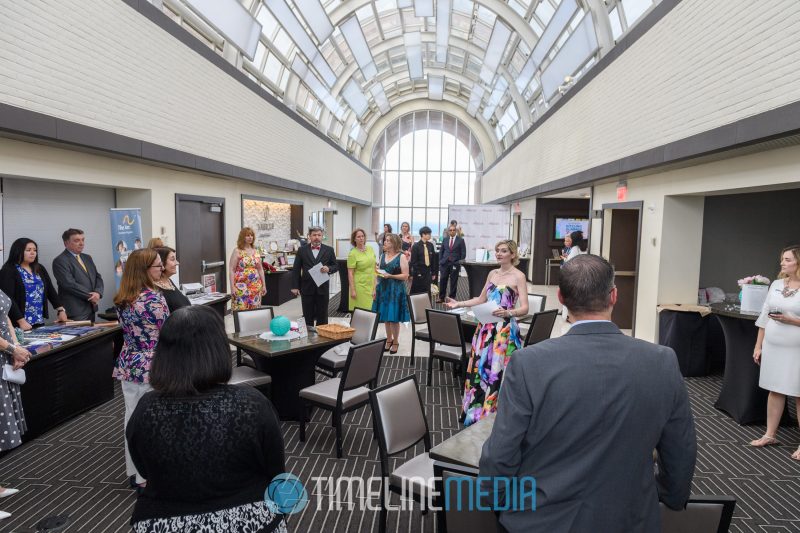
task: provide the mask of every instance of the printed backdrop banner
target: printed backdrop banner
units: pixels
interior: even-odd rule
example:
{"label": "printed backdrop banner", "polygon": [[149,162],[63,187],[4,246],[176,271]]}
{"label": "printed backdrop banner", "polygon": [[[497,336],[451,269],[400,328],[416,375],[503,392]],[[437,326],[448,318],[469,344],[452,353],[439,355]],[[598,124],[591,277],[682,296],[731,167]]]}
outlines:
{"label": "printed backdrop banner", "polygon": [[136,208],[110,209],[111,237],[114,263],[115,265],[115,281],[116,289],[119,289],[121,278],[125,263],[130,252],[143,247],[142,240],[140,209]]}
{"label": "printed backdrop banner", "polygon": [[508,205],[482,204],[480,205],[448,205],[449,214],[448,221],[455,219],[463,232],[467,250],[466,257],[468,261],[475,261],[475,249],[485,249],[489,251],[489,261],[494,261],[494,248],[497,242],[509,238],[510,230],[510,209]]}

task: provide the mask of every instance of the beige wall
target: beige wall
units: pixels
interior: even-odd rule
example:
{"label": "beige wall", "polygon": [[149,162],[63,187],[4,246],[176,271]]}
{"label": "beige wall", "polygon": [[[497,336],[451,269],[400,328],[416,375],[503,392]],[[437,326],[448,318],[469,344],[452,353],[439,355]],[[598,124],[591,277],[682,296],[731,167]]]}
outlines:
{"label": "beige wall", "polygon": [[[800,147],[795,146],[659,173],[636,179],[628,179],[628,201],[642,201],[644,205],[643,213],[636,318],[636,337],[652,341],[657,340],[657,324],[656,305],[670,303],[696,303],[699,280],[704,198],[706,194],[743,193],[774,188],[800,187]],[[593,207],[600,210],[603,204],[616,202],[616,182],[596,186],[594,190]],[[600,241],[592,238],[592,253],[600,253]],[[593,227],[597,228],[601,220],[595,218]]]}
{"label": "beige wall", "polygon": [[287,179],[331,190],[366,201],[371,200],[369,172],[265,100],[119,0],[61,0],[57,2],[0,0],[3,30],[0,34],[0,102]]}
{"label": "beige wall", "polygon": [[610,65],[578,92],[524,141],[485,174],[482,184],[482,200],[486,202],[706,131],[800,100],[800,40],[796,37],[800,23],[800,2],[793,0],[759,1],[757,10],[748,0],[683,0]]}
{"label": "beige wall", "polygon": [[[54,181],[116,188],[118,207],[138,207],[142,209],[143,230],[146,237],[160,234],[164,227],[163,237],[170,246],[175,244],[175,194],[184,194],[221,197],[225,199],[226,246],[230,248],[234,246],[241,224],[241,194],[300,201],[304,202],[304,216],[327,207],[327,198],[309,195],[299,192],[272,188],[238,180],[218,178],[121,160],[26,142],[0,138],[0,176]],[[332,204],[340,212],[335,225],[336,237],[350,237],[351,203],[339,201]]]}

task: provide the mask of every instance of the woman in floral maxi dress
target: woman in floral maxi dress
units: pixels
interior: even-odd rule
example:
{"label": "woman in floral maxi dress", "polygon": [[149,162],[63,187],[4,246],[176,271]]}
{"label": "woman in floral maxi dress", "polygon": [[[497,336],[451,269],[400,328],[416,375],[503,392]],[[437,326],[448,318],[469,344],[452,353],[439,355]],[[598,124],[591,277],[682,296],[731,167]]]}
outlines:
{"label": "woman in floral maxi dress", "polygon": [[515,241],[505,240],[497,243],[495,250],[499,268],[491,271],[487,278],[487,282],[480,296],[461,302],[450,299],[446,302],[447,307],[452,308],[478,305],[488,301],[497,304],[497,308],[492,315],[502,318],[502,322],[479,324],[472,341],[472,348],[465,385],[461,419],[466,427],[473,424],[488,414],[496,411],[498,407],[497,401],[504,371],[513,353],[522,347],[522,343],[516,317],[528,314],[527,283],[524,274],[514,266],[519,263],[517,247]]}

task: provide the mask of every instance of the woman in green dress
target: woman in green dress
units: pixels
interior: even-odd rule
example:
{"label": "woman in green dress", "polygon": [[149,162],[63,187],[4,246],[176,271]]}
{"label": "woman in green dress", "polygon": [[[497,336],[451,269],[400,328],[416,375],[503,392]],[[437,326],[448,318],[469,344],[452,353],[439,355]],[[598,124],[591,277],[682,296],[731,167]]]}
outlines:
{"label": "woman in green dress", "polygon": [[349,310],[352,311],[357,307],[365,309],[371,309],[374,296],[374,287],[376,258],[373,248],[366,245],[366,235],[363,229],[358,228],[353,231],[350,241],[353,247],[349,253],[347,261],[348,279],[350,288],[349,301]]}

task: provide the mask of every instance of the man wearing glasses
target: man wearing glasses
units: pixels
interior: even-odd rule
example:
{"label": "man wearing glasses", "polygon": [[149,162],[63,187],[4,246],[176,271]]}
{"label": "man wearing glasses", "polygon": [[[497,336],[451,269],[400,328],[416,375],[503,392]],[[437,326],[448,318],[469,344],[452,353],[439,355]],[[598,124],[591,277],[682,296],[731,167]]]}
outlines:
{"label": "man wearing glasses", "polygon": [[104,287],[103,280],[90,255],[83,253],[85,242],[85,234],[81,229],[70,228],[61,235],[66,250],[54,259],[52,266],[53,273],[57,282],[59,295],[68,317],[73,320],[89,320],[94,322],[99,302],[102,297]]}

